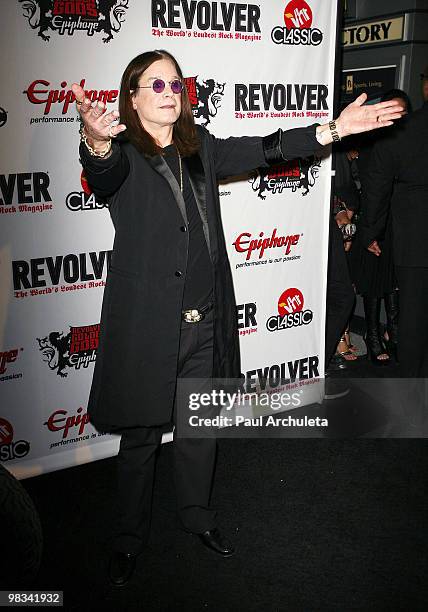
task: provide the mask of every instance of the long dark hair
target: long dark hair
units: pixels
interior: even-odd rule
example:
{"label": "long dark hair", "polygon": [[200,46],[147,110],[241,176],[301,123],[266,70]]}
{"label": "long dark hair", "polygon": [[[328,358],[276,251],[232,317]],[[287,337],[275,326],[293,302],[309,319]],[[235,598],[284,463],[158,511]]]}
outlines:
{"label": "long dark hair", "polygon": [[392,100],[397,98],[403,100],[406,105],[407,114],[412,112],[412,105],[410,99],[408,95],[405,91],[398,89],[392,89],[382,95],[381,100],[382,102]]}
{"label": "long dark hair", "polygon": [[[174,64],[178,76],[183,80],[183,74],[175,58],[165,50],[154,50],[140,54],[129,63],[122,76],[119,98],[119,106],[120,122],[126,125],[127,129],[123,134],[137,149],[146,155],[151,156],[162,153],[162,149],[145,129],[132,105],[132,95],[138,86],[140,77],[147,68],[156,61],[164,59],[169,60]],[[174,142],[183,157],[190,156],[199,150],[199,142],[191,106],[186,87],[184,87],[181,96],[181,113],[173,128],[173,136]]]}

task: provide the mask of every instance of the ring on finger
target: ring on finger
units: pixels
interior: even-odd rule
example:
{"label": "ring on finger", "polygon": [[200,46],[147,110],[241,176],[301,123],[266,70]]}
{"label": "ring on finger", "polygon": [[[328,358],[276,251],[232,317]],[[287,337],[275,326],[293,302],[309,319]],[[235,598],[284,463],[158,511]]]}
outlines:
{"label": "ring on finger", "polygon": [[110,138],[116,138],[117,134],[113,134],[111,130],[112,130],[112,126],[110,123],[108,130],[108,134]]}

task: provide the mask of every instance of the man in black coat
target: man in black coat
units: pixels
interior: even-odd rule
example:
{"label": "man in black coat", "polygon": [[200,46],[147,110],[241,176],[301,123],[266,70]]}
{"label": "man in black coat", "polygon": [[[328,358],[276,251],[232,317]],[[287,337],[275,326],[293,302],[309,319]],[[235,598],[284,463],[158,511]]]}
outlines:
{"label": "man in black coat", "polygon": [[381,253],[376,238],[384,233],[389,213],[392,217],[393,253],[400,296],[400,314],[398,338],[398,350],[402,377],[407,378],[413,377],[428,378],[428,241],[426,235],[426,224],[428,219],[428,101],[421,109],[402,119],[393,131],[374,145],[366,178],[365,209],[367,213],[363,230],[365,244],[375,256]]}
{"label": "man in black coat", "polygon": [[[122,78],[119,102],[121,125],[113,125],[119,114],[114,111],[107,113],[102,102],[92,106],[79,85],[72,85],[83,123],[80,155],[88,180],[96,196],[107,198],[116,233],[102,308],[100,341],[88,409],[90,420],[98,429],[122,434],[118,459],[118,495],[120,518],[110,565],[110,581],[120,587],[129,580],[149,532],[155,453],[162,436],[162,426],[172,420],[177,423],[176,379],[197,379],[198,392],[208,378],[239,378],[240,366],[234,291],[221,222],[217,180],[296,157],[306,157],[335,138],[376,127],[375,117],[382,117],[387,125],[401,114],[392,103],[363,108],[364,95],[343,111],[336,123],[278,132],[268,136],[216,139],[203,128],[195,125],[181,70],[173,57],[164,50],[142,53],[129,63]],[[222,556],[230,556],[234,551],[216,529],[215,514],[209,503],[214,470],[216,447],[215,437],[197,438],[177,435],[177,426],[174,433],[174,469],[179,516],[185,530],[198,535],[204,545]],[[112,141],[122,131],[122,138]]]}

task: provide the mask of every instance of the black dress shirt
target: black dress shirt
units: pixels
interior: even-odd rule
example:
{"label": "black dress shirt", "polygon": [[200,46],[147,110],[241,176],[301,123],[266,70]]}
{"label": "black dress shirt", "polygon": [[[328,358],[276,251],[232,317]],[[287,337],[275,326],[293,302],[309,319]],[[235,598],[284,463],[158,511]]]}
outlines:
{"label": "black dress shirt", "polygon": [[182,225],[182,231],[189,231],[189,251],[183,301],[183,310],[205,306],[212,299],[213,285],[213,271],[207,245],[203,231],[202,223],[185,164],[181,162],[181,172],[176,146],[172,144],[164,148],[165,159],[174,175],[179,186],[183,184],[183,198],[185,202],[188,221],[188,226]]}

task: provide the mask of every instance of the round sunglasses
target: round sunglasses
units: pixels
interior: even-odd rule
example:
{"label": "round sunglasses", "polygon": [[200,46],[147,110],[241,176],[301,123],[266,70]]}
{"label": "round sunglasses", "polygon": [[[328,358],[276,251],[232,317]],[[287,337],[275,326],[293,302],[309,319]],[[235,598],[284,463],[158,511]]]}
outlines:
{"label": "round sunglasses", "polygon": [[[139,86],[136,88],[152,88],[155,93],[160,93],[164,91],[166,84],[164,80],[160,79],[155,79],[151,85],[145,86]],[[179,79],[175,79],[171,81],[170,80],[169,84],[173,93],[178,94],[182,92],[184,85]]]}

